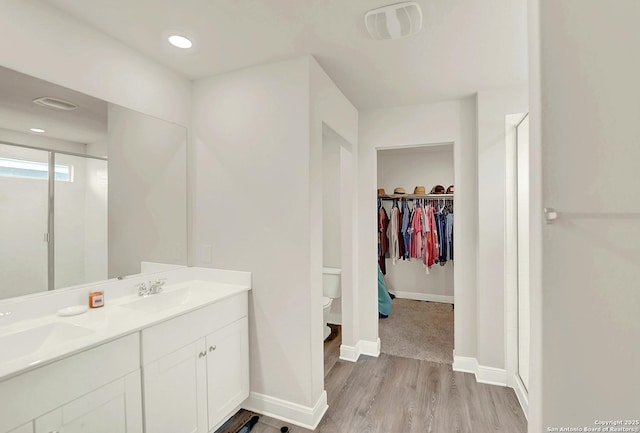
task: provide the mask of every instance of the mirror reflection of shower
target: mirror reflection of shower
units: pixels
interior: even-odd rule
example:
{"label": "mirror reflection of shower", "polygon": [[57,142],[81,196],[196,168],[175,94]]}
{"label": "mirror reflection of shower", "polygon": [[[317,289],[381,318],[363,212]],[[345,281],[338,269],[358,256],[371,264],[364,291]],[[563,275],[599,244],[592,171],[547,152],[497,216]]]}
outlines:
{"label": "mirror reflection of shower", "polygon": [[41,291],[44,286],[50,289],[72,286],[91,281],[107,279],[107,259],[108,247],[107,224],[107,197],[108,187],[106,158],[77,154],[70,152],[44,150],[12,144],[2,143],[0,147],[0,194],[3,211],[0,218],[0,261],[3,265],[0,272],[3,289],[2,297],[19,296]]}

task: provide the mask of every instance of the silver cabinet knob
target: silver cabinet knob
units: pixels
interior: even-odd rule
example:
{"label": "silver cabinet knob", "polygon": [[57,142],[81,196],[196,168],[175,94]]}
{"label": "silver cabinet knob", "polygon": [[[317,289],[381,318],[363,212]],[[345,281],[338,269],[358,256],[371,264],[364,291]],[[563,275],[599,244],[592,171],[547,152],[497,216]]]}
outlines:
{"label": "silver cabinet knob", "polygon": [[206,351],[203,351],[199,353],[199,358],[201,358],[205,356],[206,356]]}
{"label": "silver cabinet knob", "polygon": [[215,345],[213,345],[209,347],[209,352],[211,352],[215,350],[216,350],[217,346]]}

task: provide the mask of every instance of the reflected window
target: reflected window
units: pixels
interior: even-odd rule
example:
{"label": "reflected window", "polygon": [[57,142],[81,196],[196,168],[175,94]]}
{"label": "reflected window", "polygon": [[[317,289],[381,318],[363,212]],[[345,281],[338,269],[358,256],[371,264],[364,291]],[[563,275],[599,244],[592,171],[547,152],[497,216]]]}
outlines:
{"label": "reflected window", "polygon": [[[12,159],[0,158],[0,177],[7,177],[37,179],[48,179],[48,163],[37,162],[33,161]],[[55,181],[73,182],[73,166],[69,165],[55,164]]]}

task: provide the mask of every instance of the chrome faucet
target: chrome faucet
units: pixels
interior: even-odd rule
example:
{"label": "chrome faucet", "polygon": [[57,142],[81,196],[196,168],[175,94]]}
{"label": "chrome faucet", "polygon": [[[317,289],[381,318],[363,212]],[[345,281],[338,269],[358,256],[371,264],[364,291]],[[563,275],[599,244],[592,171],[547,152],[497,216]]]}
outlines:
{"label": "chrome faucet", "polygon": [[164,285],[166,279],[157,279],[153,282],[149,281],[148,284],[143,282],[135,285],[138,291],[138,296],[146,296],[154,294],[157,294],[161,292]]}
{"label": "chrome faucet", "polygon": [[157,294],[161,292],[164,285],[166,281],[165,282],[166,279],[162,278],[164,279],[156,279],[152,284],[150,281],[149,289],[148,289],[150,294]]}
{"label": "chrome faucet", "polygon": [[143,283],[136,284],[135,287],[137,288],[139,297],[140,296],[146,296],[150,294],[149,290],[146,285],[146,283],[142,282]]}

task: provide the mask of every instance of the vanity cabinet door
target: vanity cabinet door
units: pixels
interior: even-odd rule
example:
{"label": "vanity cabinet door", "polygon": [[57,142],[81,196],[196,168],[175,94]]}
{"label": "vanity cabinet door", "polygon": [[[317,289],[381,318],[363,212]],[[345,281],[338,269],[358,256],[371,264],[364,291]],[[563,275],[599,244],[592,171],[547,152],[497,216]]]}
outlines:
{"label": "vanity cabinet door", "polygon": [[36,419],[35,424],[35,433],[88,433],[142,433],[140,377],[139,370],[123,378],[112,382]]}
{"label": "vanity cabinet door", "polygon": [[209,429],[215,428],[241,403],[249,396],[249,367],[248,344],[248,320],[246,316],[205,337],[208,349],[206,358],[208,377],[208,401]]}
{"label": "vanity cabinet door", "polygon": [[206,383],[207,379],[205,341],[203,337],[200,340],[166,355],[157,360],[143,366],[146,433],[207,433],[207,408]]}

